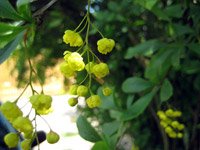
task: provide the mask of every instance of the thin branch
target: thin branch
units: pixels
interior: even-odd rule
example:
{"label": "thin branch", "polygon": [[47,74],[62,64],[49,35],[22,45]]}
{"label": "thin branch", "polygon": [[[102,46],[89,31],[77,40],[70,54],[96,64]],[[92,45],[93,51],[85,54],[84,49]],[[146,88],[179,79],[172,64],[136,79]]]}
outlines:
{"label": "thin branch", "polygon": [[46,10],[54,4],[57,0],[51,0],[50,2],[40,9],[36,11],[33,15],[33,17],[43,14]]}

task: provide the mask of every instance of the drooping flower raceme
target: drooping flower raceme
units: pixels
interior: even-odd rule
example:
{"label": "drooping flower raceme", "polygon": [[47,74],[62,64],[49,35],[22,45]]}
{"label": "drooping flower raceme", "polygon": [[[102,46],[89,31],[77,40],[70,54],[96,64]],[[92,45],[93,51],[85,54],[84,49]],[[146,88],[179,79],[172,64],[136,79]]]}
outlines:
{"label": "drooping flower raceme", "polygon": [[99,52],[103,54],[107,54],[107,53],[111,52],[115,45],[115,41],[112,39],[103,38],[103,39],[98,40],[97,44],[98,48],[97,48]]}
{"label": "drooping flower raceme", "polygon": [[82,45],[83,43],[83,41],[80,35],[74,31],[70,30],[66,30],[64,36],[63,35],[63,40],[66,44],[70,44],[70,46],[75,47],[77,47],[78,45],[78,47]]}

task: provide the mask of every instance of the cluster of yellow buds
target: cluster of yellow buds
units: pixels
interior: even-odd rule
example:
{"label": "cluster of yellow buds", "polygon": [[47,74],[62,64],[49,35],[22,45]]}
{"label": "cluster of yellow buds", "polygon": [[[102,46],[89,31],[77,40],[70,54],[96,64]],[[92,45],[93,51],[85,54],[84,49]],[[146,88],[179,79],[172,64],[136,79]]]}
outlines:
{"label": "cluster of yellow buds", "polygon": [[183,133],[182,132],[185,126],[183,125],[185,124],[180,123],[177,121],[177,117],[179,117],[183,114],[179,111],[175,111],[171,109],[167,109],[166,111],[158,111],[157,114],[160,120],[160,124],[165,130],[165,131],[170,138],[181,138],[183,137]]}
{"label": "cluster of yellow buds", "polygon": [[[88,43],[88,37],[90,25],[90,19],[86,19],[87,30],[85,40],[83,40],[80,34],[83,30],[84,28],[77,32],[78,29],[73,30],[75,31],[70,30],[66,30],[64,33],[63,37],[63,41],[67,44],[72,47],[78,47],[78,49],[74,51],[66,50],[64,53],[64,61],[60,66],[60,70],[66,78],[71,77],[75,77],[77,73],[85,72],[85,70],[87,74],[84,79],[84,80],[79,83],[74,84],[70,87],[69,92],[70,94],[75,95],[77,96],[72,98],[68,99],[68,104],[73,107],[74,106],[78,104],[78,101],[79,97],[85,97],[87,106],[90,108],[94,108],[100,106],[101,102],[100,96],[93,94],[93,91],[91,91],[91,83],[93,78],[98,81],[105,81],[101,79],[105,77],[110,73],[109,68],[107,64],[103,62],[101,62],[97,56],[95,54],[90,47]],[[102,54],[106,54],[111,52],[113,49],[115,45],[115,41],[112,39],[104,38],[103,35],[101,39],[97,41],[97,51]],[[107,96],[111,95],[112,91],[109,87],[104,87],[102,91],[105,96]],[[84,20],[85,16],[83,20],[77,28],[79,28]],[[84,54],[85,55],[87,59],[85,61],[84,58]],[[86,17],[89,17],[89,14],[87,12]],[[103,85],[103,82],[99,83]]]}

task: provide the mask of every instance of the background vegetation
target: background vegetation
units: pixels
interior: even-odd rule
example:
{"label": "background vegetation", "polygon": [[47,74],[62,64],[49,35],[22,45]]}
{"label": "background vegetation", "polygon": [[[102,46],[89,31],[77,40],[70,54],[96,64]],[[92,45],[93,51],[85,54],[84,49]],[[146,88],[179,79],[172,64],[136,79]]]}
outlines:
{"label": "background vegetation", "polygon": [[[99,88],[98,93],[101,97],[103,102],[100,108],[92,110],[87,108],[80,108],[81,114],[77,121],[80,135],[84,138],[95,143],[94,150],[104,147],[104,149],[125,149],[124,142],[122,145],[124,134],[129,137],[128,143],[131,143],[133,149],[171,149],[179,150],[187,149],[196,150],[200,148],[200,130],[199,117],[200,106],[199,102],[200,96],[200,2],[196,0],[185,0],[183,1],[173,0],[93,0],[91,10],[92,20],[103,34],[107,37],[116,40],[115,50],[107,56],[98,55],[101,59],[109,64],[110,70],[110,76],[106,79],[109,85],[113,87],[113,94],[107,98],[103,96]],[[0,63],[6,60],[13,51],[13,57],[16,61],[16,68],[18,71],[19,86],[23,86],[26,79],[27,64],[26,57],[30,57],[33,61],[42,83],[45,83],[45,69],[48,67],[53,67],[63,55],[63,53],[66,49],[62,41],[62,35],[66,29],[74,29],[79,23],[86,12],[87,1],[78,0],[69,0],[47,1],[43,0],[30,2],[27,0],[10,1],[0,0],[0,47]],[[181,122],[185,123],[184,136],[182,139],[169,139],[160,125],[156,112],[159,110],[165,110],[171,108],[182,111]],[[90,43],[94,43],[94,47],[99,36],[96,30],[90,31]],[[29,52],[25,54],[22,42],[24,38],[28,39]],[[94,120],[99,121],[95,131],[90,125]],[[93,85],[93,89],[97,89],[100,85]],[[44,9],[52,3],[48,9]],[[89,124],[86,119],[89,118]]]}

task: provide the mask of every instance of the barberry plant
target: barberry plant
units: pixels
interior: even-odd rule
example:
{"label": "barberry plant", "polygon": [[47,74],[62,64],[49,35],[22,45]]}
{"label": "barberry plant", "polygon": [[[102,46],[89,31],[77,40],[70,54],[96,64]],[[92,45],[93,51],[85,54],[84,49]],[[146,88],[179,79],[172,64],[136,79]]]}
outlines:
{"label": "barberry plant", "polygon": [[[92,24],[90,17],[90,8],[91,2],[88,0],[87,12],[80,23],[75,30],[69,30],[69,29],[65,31],[63,36],[63,40],[68,46],[73,47],[70,51],[69,49],[64,52],[64,62],[62,62],[60,66],[60,70],[66,78],[72,77],[76,77],[78,73],[86,72],[84,79],[78,83],[72,84],[69,90],[69,93],[78,96],[75,98],[71,98],[67,101],[71,107],[75,106],[78,102],[79,97],[85,97],[87,106],[90,108],[94,108],[101,105],[101,101],[100,97],[96,93],[96,91],[93,91],[91,87],[92,82],[98,81],[100,78],[104,82],[99,82],[101,87],[106,81],[103,80],[103,78],[109,75],[109,69],[108,65],[100,60],[96,54],[98,52],[104,55],[112,51],[115,45],[115,41],[112,39],[105,38],[101,32]],[[92,28],[96,28],[99,33],[101,37],[97,42],[96,49],[92,49],[90,45],[89,37],[89,33]],[[109,96],[111,93],[111,89],[108,87],[102,91],[104,91],[104,95]],[[75,51],[74,49],[75,46]]]}

